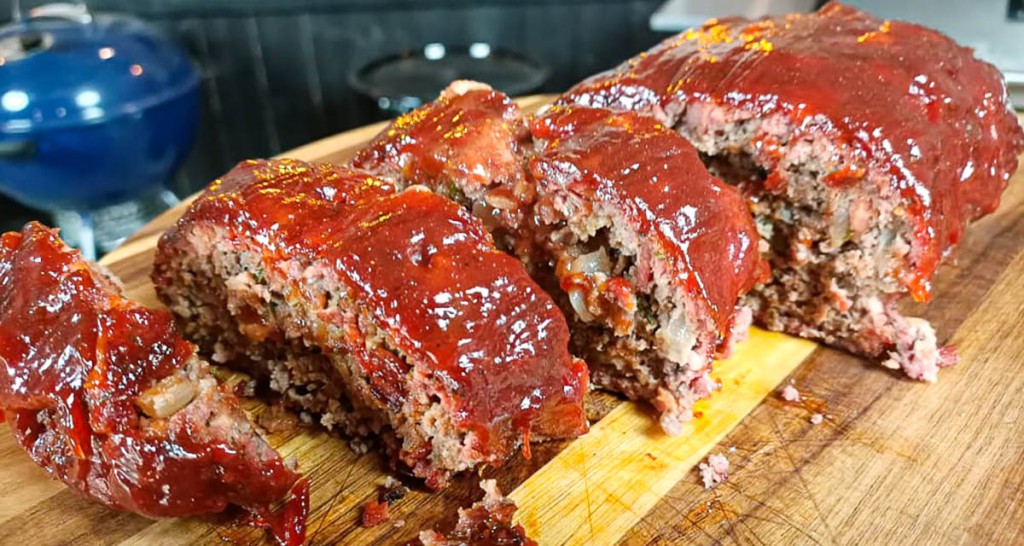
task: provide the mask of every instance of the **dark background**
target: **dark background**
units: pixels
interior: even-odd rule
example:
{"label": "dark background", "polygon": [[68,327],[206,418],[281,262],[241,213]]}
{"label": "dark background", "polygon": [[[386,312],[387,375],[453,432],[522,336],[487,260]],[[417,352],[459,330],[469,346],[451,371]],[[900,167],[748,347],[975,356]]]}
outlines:
{"label": "dark background", "polygon": [[[182,196],[193,193],[241,159],[273,155],[325,136],[374,121],[379,115],[348,87],[349,72],[383,55],[437,41],[458,46],[480,41],[528,55],[547,64],[552,74],[542,91],[561,91],[586,76],[612,66],[657,42],[660,37],[648,29],[649,16],[663,0],[194,0],[88,0],[91,11],[132,13],[163,29],[185,47],[200,66],[204,77],[204,113],[195,148],[170,188]],[[45,214],[24,209],[0,197],[0,231],[17,227],[31,218],[47,219]],[[10,18],[11,0],[0,0],[0,20]]]}
{"label": "dark background", "polygon": [[1008,14],[1010,18],[1024,21],[1024,0],[1010,0],[1009,5],[1009,10]]}

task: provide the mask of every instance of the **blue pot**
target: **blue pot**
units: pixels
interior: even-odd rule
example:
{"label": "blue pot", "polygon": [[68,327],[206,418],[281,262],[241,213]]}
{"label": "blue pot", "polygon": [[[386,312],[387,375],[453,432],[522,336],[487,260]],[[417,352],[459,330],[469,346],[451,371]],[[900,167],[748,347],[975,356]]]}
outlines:
{"label": "blue pot", "polygon": [[71,14],[61,12],[60,17],[31,17],[0,29],[0,191],[23,203],[47,210],[94,209],[137,198],[166,184],[193,144],[200,108],[200,75],[182,49],[141,21],[123,16],[91,15],[83,11]]}

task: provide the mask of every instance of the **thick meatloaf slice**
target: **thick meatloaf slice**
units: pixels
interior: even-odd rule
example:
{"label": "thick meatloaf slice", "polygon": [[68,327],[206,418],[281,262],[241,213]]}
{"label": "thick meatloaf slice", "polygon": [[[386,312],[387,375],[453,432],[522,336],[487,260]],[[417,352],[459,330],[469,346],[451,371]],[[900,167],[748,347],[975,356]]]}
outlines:
{"label": "thick meatloaf slice", "polygon": [[555,107],[534,120],[531,130],[538,150],[530,165],[537,191],[535,236],[547,255],[549,267],[536,267],[536,276],[553,277],[566,313],[573,318],[573,349],[588,361],[594,383],[653,403],[660,413],[663,430],[678,434],[682,422],[689,419],[694,402],[716,388],[709,374],[716,349],[728,350],[734,331],[745,337],[750,317],[750,309],[737,308],[738,298],[767,276],[766,264],[760,258],[758,233],[741,193],[709,175],[695,150],[685,139],[646,115],[600,109]]}
{"label": "thick meatloaf slice", "polygon": [[[532,134],[520,135],[517,128],[528,124],[501,93],[467,82],[455,82],[436,101],[397,120],[358,155],[355,164],[376,169],[397,185],[425,184],[440,192],[454,184],[464,205],[511,242],[504,247],[514,252],[560,305],[571,323],[573,350],[588,361],[595,384],[655,404],[665,431],[679,432],[681,422],[689,418],[693,403],[715,387],[708,374],[716,346],[726,347],[738,299],[763,273],[757,250],[757,235],[746,204],[735,190],[712,179],[691,145],[676,133],[640,116],[597,110],[551,112],[533,124]],[[450,162],[436,163],[438,158],[490,157],[490,161],[455,161],[455,165],[473,164],[478,167],[452,169]],[[513,195],[506,210],[514,215],[496,214],[494,194]],[[750,310],[740,310],[738,329],[744,332]],[[529,189],[513,192],[524,180]],[[443,135],[464,135],[452,141]],[[467,118],[475,122],[464,129]]]}
{"label": "thick meatloaf slice", "polygon": [[[285,499],[300,477],[264,440],[240,408],[237,398],[218,386],[207,363],[196,355],[195,347],[177,334],[171,312],[144,307],[125,298],[115,280],[88,263],[59,239],[56,231],[32,222],[21,231],[0,236],[0,407],[20,445],[38,465],[85,497],[108,506],[156,518],[221,512],[230,503],[263,513],[267,505]],[[301,542],[301,517],[292,538]]]}
{"label": "thick meatloaf slice", "polygon": [[585,364],[569,355],[567,325],[555,305],[514,259],[497,250],[480,222],[454,203],[420,187],[399,191],[365,171],[289,160],[243,162],[204,192],[160,241],[153,277],[159,295],[181,319],[187,333],[219,361],[242,366],[265,380],[291,404],[321,417],[321,424],[358,436],[381,435],[392,454],[432,488],[444,487],[451,473],[483,464],[500,465],[517,446],[531,438],[566,438],[588,430],[582,402],[589,383]]}
{"label": "thick meatloaf slice", "polygon": [[525,175],[522,154],[529,149],[529,134],[526,121],[515,103],[504,94],[478,82],[461,80],[451,83],[436,100],[396,119],[352,160],[353,166],[370,170],[388,180],[404,185],[405,181],[414,181],[463,204],[481,218],[501,248],[511,248],[517,234],[526,224],[529,204],[534,199],[533,187]]}
{"label": "thick meatloaf slice", "polygon": [[446,535],[434,530],[421,531],[418,542],[414,541],[410,544],[424,546],[537,546],[538,543],[527,536],[522,526],[515,523],[513,518],[517,508],[513,502],[502,495],[494,480],[481,480],[480,485],[485,493],[485,497],[468,508],[460,508],[458,521],[455,528]]}
{"label": "thick meatloaf slice", "polygon": [[742,189],[752,204],[762,237],[770,244],[773,280],[746,297],[759,323],[880,359],[889,367],[902,369],[912,378],[934,381],[939,367],[956,360],[951,348],[939,348],[933,328],[924,320],[902,316],[897,304],[907,292],[918,302],[928,301],[936,268],[959,241],[967,223],[994,210],[1016,164],[1024,139],[999,72],[939,32],[908,23],[883,20],[841,4],[830,3],[817,12],[751,21],[737,18],[714,20],[672,38],[607,73],[593,77],[570,90],[560,102],[647,112],[686,135],[704,155],[711,169]]}

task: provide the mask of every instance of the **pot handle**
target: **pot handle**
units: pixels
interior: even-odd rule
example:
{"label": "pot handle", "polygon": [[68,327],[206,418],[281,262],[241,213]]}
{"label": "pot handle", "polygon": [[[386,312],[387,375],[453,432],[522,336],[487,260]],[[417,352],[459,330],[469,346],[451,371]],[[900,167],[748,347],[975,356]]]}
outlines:
{"label": "pot handle", "polygon": [[83,0],[76,0],[69,2],[48,3],[35,7],[31,7],[32,2],[23,0],[13,0],[13,16],[16,21],[26,21],[37,18],[58,18],[85,24],[92,23],[92,16]]}
{"label": "pot handle", "polygon": [[0,160],[29,160],[33,158],[37,151],[37,143],[33,140],[13,140],[9,141],[0,141]]}

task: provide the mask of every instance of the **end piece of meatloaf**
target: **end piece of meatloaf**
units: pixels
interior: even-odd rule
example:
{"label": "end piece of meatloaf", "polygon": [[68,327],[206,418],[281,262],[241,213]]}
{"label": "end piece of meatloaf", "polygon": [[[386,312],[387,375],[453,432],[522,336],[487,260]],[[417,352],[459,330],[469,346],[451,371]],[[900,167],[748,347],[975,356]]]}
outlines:
{"label": "end piece of meatloaf", "polygon": [[538,196],[534,211],[536,240],[548,256],[547,267],[536,267],[535,275],[554,278],[565,312],[573,318],[573,349],[588,361],[594,383],[626,394],[632,398],[650,400],[660,412],[663,430],[678,434],[682,422],[689,419],[694,402],[716,388],[709,375],[716,348],[727,352],[735,331],[745,337],[751,311],[737,308],[738,298],[767,277],[767,266],[760,258],[758,233],[741,193],[709,175],[694,148],[684,138],[645,115],[600,109],[555,107],[534,120],[531,131],[538,151],[529,164]]}
{"label": "end piece of meatloaf", "polygon": [[[265,514],[267,506],[307,487],[291,467],[267,444],[241,410],[237,398],[218,386],[207,363],[196,355],[195,346],[181,338],[168,311],[146,308],[123,297],[118,282],[65,245],[54,230],[32,222],[20,232],[5,233],[0,239],[0,406],[17,440],[35,462],[81,495],[110,507],[153,517],[174,517],[219,512],[232,503]],[[304,515],[289,525],[296,531],[289,537],[301,543]]]}
{"label": "end piece of meatloaf", "polygon": [[909,23],[884,20],[835,2],[816,12],[751,21],[737,18],[714,20],[672,38],[615,69],[581,83],[567,93],[560,102],[646,112],[686,135],[703,154],[712,171],[740,187],[750,200],[762,237],[769,243],[773,280],[746,297],[758,323],[876,358],[914,378],[933,381],[940,366],[956,361],[952,348],[939,348],[933,328],[924,320],[902,316],[897,304],[907,292],[918,302],[928,301],[936,268],[959,241],[968,222],[993,211],[1016,165],[1024,140],[998,71],[938,32]]}
{"label": "end piece of meatloaf", "polygon": [[423,546],[537,546],[537,542],[527,537],[524,528],[512,521],[517,508],[513,502],[502,495],[494,480],[481,480],[480,487],[485,491],[485,497],[467,509],[459,508],[459,518],[455,528],[446,535],[433,530],[423,531],[419,534],[419,544]]}
{"label": "end piece of meatloaf", "polygon": [[208,187],[160,242],[152,276],[159,295],[182,320],[187,333],[220,361],[244,367],[282,394],[287,403],[321,416],[321,424],[357,436],[380,435],[392,454],[432,488],[444,487],[451,473],[483,464],[500,465],[522,441],[527,451],[529,438],[570,438],[588,430],[582,402],[589,385],[586,364],[569,356],[567,324],[552,301],[530,278],[518,262],[496,249],[482,224],[454,203],[420,187],[399,191],[365,171],[290,160],[245,161]]}
{"label": "end piece of meatloaf", "polygon": [[501,249],[510,249],[527,220],[527,206],[534,198],[532,185],[527,179],[521,157],[529,145],[529,134],[526,122],[515,103],[504,94],[482,83],[460,80],[449,85],[436,100],[399,117],[352,160],[352,166],[369,170],[388,180],[400,182],[413,181],[464,205],[483,221]]}
{"label": "end piece of meatloaf", "polygon": [[[442,193],[454,184],[464,205],[482,218],[486,226],[511,241],[505,246],[516,254],[571,319],[573,350],[588,360],[595,384],[655,403],[665,431],[676,432],[691,413],[692,403],[715,388],[707,373],[717,344],[728,340],[738,297],[764,274],[757,250],[757,234],[746,204],[737,191],[712,179],[691,145],[675,133],[639,116],[597,110],[552,112],[533,124],[532,134],[521,136],[518,128],[528,123],[517,116],[507,97],[480,84],[455,83],[438,100],[400,119],[376,138],[370,149],[358,155],[355,164],[375,169],[397,185],[425,184]],[[428,171],[423,165],[437,165],[437,157],[489,157],[489,160],[456,161],[454,165],[475,164],[474,169],[450,168],[450,162]],[[744,333],[750,312],[740,311],[738,329]],[[470,129],[462,129],[464,119],[476,120]],[[505,203],[494,195],[511,195]],[[442,135],[464,135],[453,141]]]}

